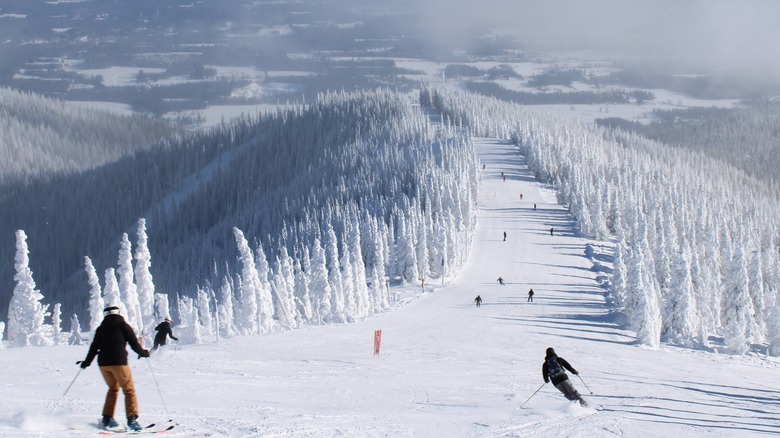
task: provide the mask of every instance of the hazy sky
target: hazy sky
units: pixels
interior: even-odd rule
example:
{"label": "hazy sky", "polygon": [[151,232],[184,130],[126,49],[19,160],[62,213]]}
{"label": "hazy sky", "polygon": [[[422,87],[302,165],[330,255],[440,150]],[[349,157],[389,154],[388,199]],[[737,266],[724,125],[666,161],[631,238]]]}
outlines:
{"label": "hazy sky", "polygon": [[464,29],[509,28],[525,36],[599,48],[605,48],[639,55],[682,56],[700,61],[713,68],[748,66],[754,69],[776,68],[780,63],[780,31],[777,22],[780,17],[780,1],[770,0],[491,0],[416,0],[421,18],[431,31],[431,37],[442,42],[459,40],[465,34]]}

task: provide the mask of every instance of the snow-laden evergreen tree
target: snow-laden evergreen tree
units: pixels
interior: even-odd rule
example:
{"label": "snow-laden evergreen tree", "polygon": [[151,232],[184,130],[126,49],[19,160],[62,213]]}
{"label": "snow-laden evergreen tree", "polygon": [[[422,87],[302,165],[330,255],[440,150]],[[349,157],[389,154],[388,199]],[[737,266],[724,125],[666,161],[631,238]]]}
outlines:
{"label": "snow-laden evergreen tree", "polygon": [[260,313],[258,303],[260,283],[254,259],[254,256],[242,231],[234,227],[234,234],[237,242],[239,253],[239,259],[241,263],[241,286],[240,290],[241,302],[241,309],[240,320],[236,323],[241,334],[248,335],[259,334],[261,325],[259,318]]}
{"label": "snow-laden evergreen tree", "polygon": [[114,268],[107,268],[105,271],[105,283],[103,300],[106,307],[115,306],[120,309],[120,314],[125,315],[127,314],[127,310],[120,296],[119,286],[117,280]]}
{"label": "snow-laden evergreen tree", "polygon": [[362,238],[357,215],[353,217],[353,231],[348,235],[347,246],[347,250],[352,268],[352,277],[351,281],[354,286],[354,294],[356,298],[356,315],[360,320],[372,314],[374,310],[369,294],[365,265],[364,260]]}
{"label": "snow-laden evergreen tree", "polygon": [[201,326],[197,304],[194,299],[187,297],[179,297],[177,301],[178,305],[178,312],[180,319],[180,323],[177,327],[177,336],[182,344],[202,344],[201,331]]}
{"label": "snow-laden evergreen tree", "polygon": [[140,318],[144,325],[142,331],[146,333],[153,333],[156,322],[154,316],[154,300],[155,288],[152,275],[150,271],[151,265],[151,255],[148,246],[148,237],[146,231],[146,220],[142,218],[138,220],[137,235],[137,244],[134,257],[135,261],[134,275],[136,282],[138,298],[140,310]]}
{"label": "snow-laden evergreen tree", "polygon": [[89,257],[85,256],[84,258],[84,262],[90,288],[89,297],[89,317],[90,315],[89,329],[92,336],[102,322],[103,316],[103,311],[106,307],[103,298],[98,275]]}
{"label": "snow-laden evergreen tree", "polygon": [[749,350],[750,344],[754,342],[753,336],[754,332],[752,328],[754,324],[753,318],[754,312],[753,304],[748,290],[749,284],[749,278],[747,262],[742,245],[736,245],[734,254],[729,271],[725,279],[723,295],[722,315],[721,319],[724,325],[724,336],[727,350],[736,354],[744,354]]}
{"label": "snow-laden evergreen tree", "polygon": [[120,297],[126,308],[125,319],[133,328],[138,334],[142,333],[144,326],[142,320],[137,287],[134,280],[134,271],[132,263],[132,249],[127,233],[123,233],[120,244],[117,273],[119,277],[119,285]]}
{"label": "snow-laden evergreen tree", "polygon": [[61,303],[55,303],[52,313],[52,323],[53,345],[60,345],[62,341],[62,335],[61,312]]}
{"label": "snow-laden evergreen tree", "polygon": [[234,321],[233,288],[228,275],[223,278],[222,284],[220,287],[220,296],[222,304],[220,304],[219,309],[220,314],[219,319],[220,323],[219,325],[220,335],[229,337],[234,336],[237,334]]}
{"label": "snow-laden evergreen tree", "polygon": [[70,330],[68,340],[69,345],[83,345],[83,335],[81,329],[79,320],[77,314],[73,314],[71,318],[70,325]]}
{"label": "snow-laden evergreen tree", "polygon": [[344,322],[347,320],[345,310],[345,299],[343,281],[341,270],[337,236],[330,222],[326,224],[326,226],[323,243],[327,262],[328,280],[331,290],[331,311],[330,315],[324,315],[328,322]]}
{"label": "snow-laden evergreen tree", "polygon": [[261,244],[258,244],[255,253],[256,280],[257,286],[256,291],[257,295],[258,315],[258,320],[259,328],[261,333],[268,333],[272,331],[275,325],[274,316],[275,318],[275,306],[273,298],[271,283],[269,279],[271,274],[267,258]]}
{"label": "snow-laden evergreen tree", "polygon": [[41,303],[43,295],[37,290],[32,271],[29,267],[29,252],[27,244],[27,236],[23,230],[17,230],[16,235],[16,249],[15,264],[16,272],[14,279],[16,283],[9,307],[8,318],[7,335],[10,345],[18,347],[25,346],[46,346],[51,344],[43,331],[48,306]]}
{"label": "snow-laden evergreen tree", "polygon": [[669,290],[671,295],[669,300],[668,313],[664,315],[665,336],[670,342],[686,346],[693,346],[693,342],[700,333],[699,316],[696,311],[697,307],[695,300],[694,287],[686,248],[682,248],[678,254],[670,280]]}
{"label": "snow-laden evergreen tree", "polygon": [[155,293],[154,297],[156,313],[159,319],[171,318],[171,315],[169,303],[169,298],[167,294]]}
{"label": "snow-laden evergreen tree", "polygon": [[339,262],[342,288],[344,315],[346,322],[355,322],[360,318],[355,287],[355,281],[352,262],[349,252],[346,233],[348,232],[345,228],[345,233],[342,237],[341,241],[341,245],[344,249],[341,254]]}
{"label": "snow-laden evergreen tree", "polygon": [[332,295],[327,266],[327,257],[319,239],[315,238],[311,251],[311,274],[310,278],[311,284],[311,290],[315,293],[314,297],[315,305],[316,319],[318,323],[322,323],[331,313],[332,307],[331,308]]}
{"label": "snow-laden evergreen tree", "polygon": [[307,272],[310,272],[311,267],[310,265],[308,248],[304,248],[302,257],[295,260],[294,270],[295,280],[294,278],[295,297],[296,305],[303,322],[311,322],[313,319],[313,310],[310,291],[310,280]]}
{"label": "snow-laden evergreen tree", "polygon": [[293,262],[285,247],[279,249],[279,255],[276,260],[275,281],[278,301],[283,305],[280,306],[284,312],[285,320],[289,321],[290,328],[299,328],[301,321],[301,317],[297,310],[295,299],[295,278],[293,266]]}
{"label": "snow-laden evergreen tree", "polygon": [[207,291],[201,288],[198,288],[196,305],[200,319],[200,324],[202,329],[202,333],[209,335],[215,334],[215,328],[210,305],[211,299],[211,294]]}

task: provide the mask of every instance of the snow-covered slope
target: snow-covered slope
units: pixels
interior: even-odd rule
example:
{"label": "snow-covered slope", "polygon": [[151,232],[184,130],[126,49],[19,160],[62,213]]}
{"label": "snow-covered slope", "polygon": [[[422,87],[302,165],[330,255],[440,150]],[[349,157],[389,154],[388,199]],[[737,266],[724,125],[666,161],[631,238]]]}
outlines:
{"label": "snow-covered slope", "polygon": [[[355,324],[306,328],[290,332],[168,348],[146,360],[131,359],[143,423],[175,421],[171,436],[333,437],[591,437],[748,436],[780,434],[780,385],[778,361],[755,356],[736,357],[668,347],[650,350],[633,346],[632,338],[611,318],[593,261],[585,256],[588,242],[596,246],[596,259],[608,245],[577,238],[566,209],[556,203],[554,193],[534,180],[510,143],[478,138],[478,152],[483,163],[479,221],[466,269],[443,286],[426,283],[426,292],[389,312]],[[96,436],[91,424],[99,417],[106,387],[95,365],[76,375],[87,347],[17,348],[0,351],[0,437]],[[541,367],[545,349],[551,346],[578,370],[583,381],[573,376],[575,385],[591,404],[591,409],[568,403],[552,385],[542,385]],[[382,330],[381,353],[372,355],[374,330]],[[421,286],[396,291],[402,298]],[[529,288],[535,291],[533,304],[526,301]],[[485,300],[478,309],[473,301],[478,294]],[[121,420],[125,414],[120,401],[116,417]],[[67,386],[77,376],[75,384],[63,398]]]}

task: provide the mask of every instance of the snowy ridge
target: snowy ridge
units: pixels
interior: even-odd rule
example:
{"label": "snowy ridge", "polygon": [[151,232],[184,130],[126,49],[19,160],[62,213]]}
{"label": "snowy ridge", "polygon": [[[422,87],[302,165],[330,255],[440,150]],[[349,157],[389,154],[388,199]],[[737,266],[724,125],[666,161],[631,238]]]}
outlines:
{"label": "snowy ridge", "polygon": [[[469,259],[460,275],[444,287],[426,284],[426,293],[394,310],[351,324],[330,325],[261,336],[244,336],[198,345],[170,346],[145,361],[131,360],[143,423],[176,419],[175,436],[316,437],[655,437],[769,436],[780,433],[780,389],[777,360],[752,355],[734,356],[670,347],[651,349],[634,346],[634,336],[612,320],[593,260],[605,264],[610,245],[579,238],[568,212],[555,202],[554,193],[534,180],[512,143],[489,139],[477,139],[477,153],[485,168],[481,173],[478,222]],[[95,365],[83,372],[65,398],[61,396],[78,369],[73,363],[84,357],[87,347],[11,348],[1,353],[0,437],[84,436],[101,409],[105,387]],[[593,394],[574,375],[573,382],[594,409],[571,405],[548,383],[521,410],[520,406],[542,385],[541,367],[545,348],[551,346],[574,366]],[[373,331],[383,330],[380,355],[372,356]],[[529,287],[535,290],[534,303],[526,302]],[[584,253],[589,242],[595,250],[589,259]],[[473,301],[478,294],[485,300],[478,309]],[[124,413],[120,402],[115,416],[120,420]],[[499,275],[506,281],[503,287],[496,282]]]}

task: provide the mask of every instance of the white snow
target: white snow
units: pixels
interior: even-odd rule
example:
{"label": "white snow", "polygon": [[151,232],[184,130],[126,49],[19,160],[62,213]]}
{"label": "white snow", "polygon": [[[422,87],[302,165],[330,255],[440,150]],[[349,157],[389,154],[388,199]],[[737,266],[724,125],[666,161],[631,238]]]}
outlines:
{"label": "white snow", "polygon": [[[204,345],[169,346],[145,360],[130,356],[140,405],[141,423],[177,424],[170,436],[203,437],[615,437],[723,437],[780,435],[780,383],[777,360],[754,355],[734,356],[663,346],[656,351],[632,345],[633,336],[617,324],[605,302],[605,291],[598,284],[600,274],[585,255],[585,244],[595,244],[597,257],[610,249],[606,242],[590,242],[576,236],[567,210],[556,203],[554,193],[534,180],[512,146],[502,141],[478,138],[478,152],[483,164],[479,220],[467,266],[457,277],[435,285],[426,282],[426,292],[418,295],[420,284],[394,290],[401,296],[418,296],[401,302],[391,311],[354,324],[313,327],[282,333],[217,340],[204,338]],[[81,373],[75,363],[86,355],[87,346],[8,348],[0,352],[0,437],[75,437],[97,435],[91,425],[100,416],[105,388],[96,363]],[[545,349],[551,345],[578,370],[583,380],[571,375],[575,386],[593,406],[587,409],[570,403],[551,385],[542,385],[541,367]],[[380,355],[372,355],[374,330],[383,330]],[[115,417],[121,421],[124,413],[121,394]],[[533,304],[525,300],[529,287],[536,291]],[[479,309],[472,302],[478,294],[485,300]],[[75,377],[71,391],[62,396]],[[495,281],[501,275],[505,287]]]}

